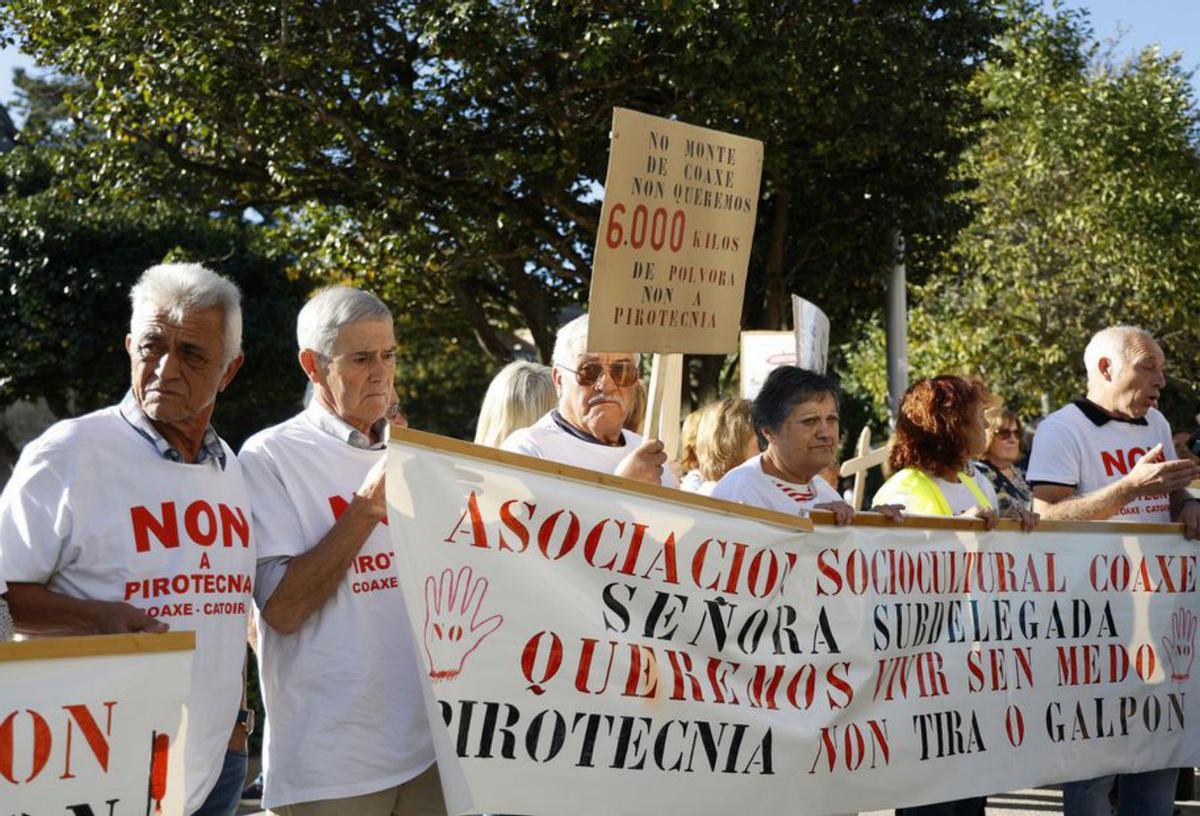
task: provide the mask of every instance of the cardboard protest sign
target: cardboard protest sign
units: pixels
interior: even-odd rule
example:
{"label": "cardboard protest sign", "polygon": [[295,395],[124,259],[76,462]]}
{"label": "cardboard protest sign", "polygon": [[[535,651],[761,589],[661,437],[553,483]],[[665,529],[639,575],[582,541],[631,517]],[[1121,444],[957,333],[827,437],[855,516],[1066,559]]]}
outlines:
{"label": "cardboard protest sign", "polygon": [[827,366],[829,341],[830,323],[823,311],[814,304],[798,296],[792,295],[793,320],[797,366],[818,373],[824,374]]}
{"label": "cardboard protest sign", "polygon": [[616,107],[613,118],[611,150],[591,281],[588,346],[590,351],[726,354],[736,351],[748,261],[753,236],[763,155],[762,142]]}
{"label": "cardboard protest sign", "polygon": [[796,344],[793,332],[783,331],[745,331],[741,333],[740,368],[741,397],[752,400],[758,393],[770,372],[782,365],[796,365]]}
{"label": "cardboard protest sign", "polygon": [[189,693],[194,632],[180,632],[157,635],[119,635],[46,639],[0,644],[0,799],[5,813],[50,814],[144,814],[184,816],[184,772],[185,702]]}
{"label": "cardboard protest sign", "polygon": [[1045,531],[1024,535],[1009,522],[993,532],[958,518],[808,528],[805,519],[742,507],[410,431],[398,431],[389,446],[389,529],[423,667],[439,767],[451,813],[553,813],[566,801],[583,816],[675,812],[782,813],[800,803],[813,815],[921,804],[1112,773],[1194,766],[1200,759],[1200,691],[1196,666],[1197,556],[1175,525],[1045,524]]}

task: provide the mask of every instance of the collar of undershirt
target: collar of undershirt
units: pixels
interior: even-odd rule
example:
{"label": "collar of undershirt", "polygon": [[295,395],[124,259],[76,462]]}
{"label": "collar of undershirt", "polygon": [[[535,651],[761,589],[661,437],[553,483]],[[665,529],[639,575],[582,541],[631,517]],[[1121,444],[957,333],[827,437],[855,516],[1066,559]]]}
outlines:
{"label": "collar of undershirt", "polygon": [[612,445],[606,443],[592,435],[572,425],[563,418],[558,410],[554,409],[551,413],[552,419],[560,429],[572,436],[582,441],[607,447],[616,447],[625,445],[625,438],[623,432],[620,436],[618,442]]}
{"label": "collar of undershirt", "polygon": [[1072,402],[1095,426],[1100,427],[1111,421],[1122,422],[1133,425],[1147,426],[1149,421],[1145,417],[1127,418],[1115,417],[1109,414],[1096,404],[1086,398],[1082,398]]}
{"label": "collar of undershirt", "polygon": [[[356,448],[363,450],[381,450],[386,446],[385,437],[386,418],[381,418],[371,427],[372,436],[364,434],[336,415],[314,397],[305,410],[309,418],[318,429]],[[373,435],[377,441],[372,442]]]}

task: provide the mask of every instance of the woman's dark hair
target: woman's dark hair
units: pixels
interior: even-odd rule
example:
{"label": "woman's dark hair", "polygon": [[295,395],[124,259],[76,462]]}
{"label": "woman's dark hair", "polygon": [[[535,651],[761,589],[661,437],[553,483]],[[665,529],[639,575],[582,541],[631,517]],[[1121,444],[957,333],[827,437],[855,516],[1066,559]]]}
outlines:
{"label": "woman's dark hair", "polygon": [[889,460],[890,467],[896,471],[909,467],[936,474],[945,469],[962,467],[968,458],[969,448],[967,428],[972,412],[986,398],[980,386],[956,376],[940,376],[915,382],[904,394],[896,424]]}
{"label": "woman's dark hair", "polygon": [[760,435],[765,428],[777,433],[795,406],[802,403],[828,395],[832,397],[836,406],[840,401],[840,390],[836,382],[830,377],[794,366],[781,366],[771,372],[752,404],[751,411],[754,428]]}

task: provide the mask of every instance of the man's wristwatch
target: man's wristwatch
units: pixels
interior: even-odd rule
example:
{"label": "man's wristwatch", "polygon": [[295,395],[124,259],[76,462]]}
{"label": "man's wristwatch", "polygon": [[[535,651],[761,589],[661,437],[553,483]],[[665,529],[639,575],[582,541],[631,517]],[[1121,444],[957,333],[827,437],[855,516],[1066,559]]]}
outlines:
{"label": "man's wristwatch", "polygon": [[240,709],[237,716],[236,724],[241,725],[247,737],[254,733],[255,727],[255,711],[252,709]]}

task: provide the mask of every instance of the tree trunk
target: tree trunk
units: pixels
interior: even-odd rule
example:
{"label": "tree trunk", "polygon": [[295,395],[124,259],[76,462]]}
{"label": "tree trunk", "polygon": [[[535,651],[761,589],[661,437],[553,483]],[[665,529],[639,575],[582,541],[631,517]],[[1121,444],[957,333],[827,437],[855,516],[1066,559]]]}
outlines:
{"label": "tree trunk", "polygon": [[764,328],[773,329],[781,329],[785,327],[785,320],[790,302],[786,270],[786,245],[788,234],[788,219],[791,195],[790,190],[785,187],[777,189],[774,199],[771,225],[765,267],[764,296]]}
{"label": "tree trunk", "polygon": [[505,272],[515,295],[514,306],[521,315],[530,331],[541,362],[549,364],[552,355],[555,338],[552,313],[543,290],[530,280],[522,261],[507,261],[504,266]]}
{"label": "tree trunk", "polygon": [[512,360],[512,351],[501,338],[487,319],[481,304],[464,282],[459,281],[453,284],[453,291],[457,304],[467,317],[477,340],[486,352],[500,363],[506,363]]}

